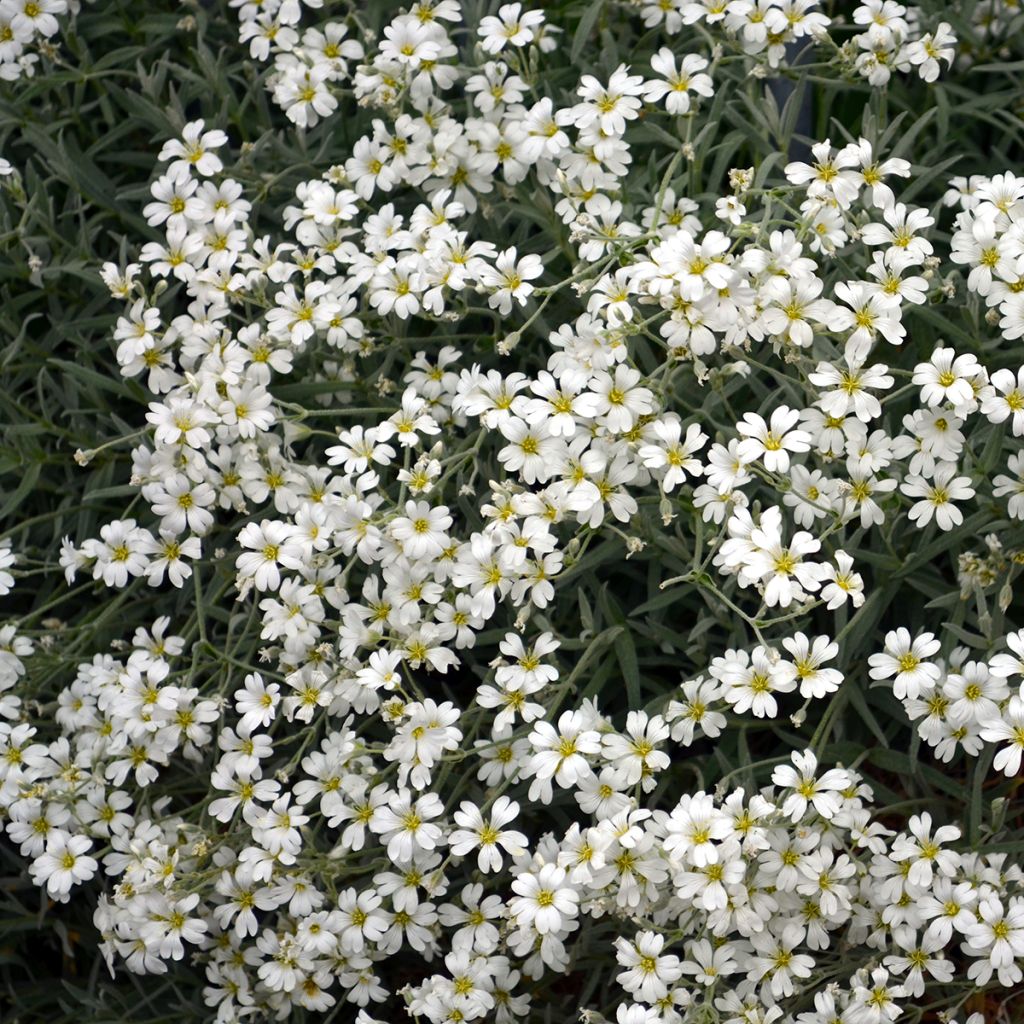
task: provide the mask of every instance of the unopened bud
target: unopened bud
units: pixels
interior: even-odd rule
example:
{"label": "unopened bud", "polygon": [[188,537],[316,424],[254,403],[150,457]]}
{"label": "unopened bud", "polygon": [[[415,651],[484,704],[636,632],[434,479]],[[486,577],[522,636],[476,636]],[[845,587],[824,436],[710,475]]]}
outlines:
{"label": "unopened bud", "polygon": [[998,832],[1002,827],[1005,817],[1007,806],[1007,800],[1003,797],[997,797],[992,800],[991,805],[991,827],[993,832]]}

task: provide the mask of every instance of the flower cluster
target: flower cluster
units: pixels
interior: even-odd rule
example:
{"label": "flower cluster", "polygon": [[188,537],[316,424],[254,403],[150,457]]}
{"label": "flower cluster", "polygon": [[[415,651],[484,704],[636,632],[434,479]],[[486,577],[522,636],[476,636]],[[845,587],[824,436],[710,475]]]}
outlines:
{"label": "flower cluster", "polygon": [[[36,881],[58,902],[102,872],[109,881],[94,918],[109,965],[154,975],[195,953],[205,972],[204,1001],[223,1023],[353,1003],[365,1024],[378,1003],[434,1023],[543,1019],[543,980],[590,962],[617,965],[611,1001],[618,1024],[890,1023],[929,991],[954,1014],[975,990],[1016,986],[1024,976],[1024,876],[1011,859],[930,813],[885,812],[859,759],[822,755],[845,701],[887,696],[944,763],[994,746],[994,771],[1018,774],[1024,744],[1024,634],[1005,621],[1009,597],[979,635],[919,629],[902,607],[883,642],[862,638],[894,580],[997,519],[987,505],[1024,519],[1024,462],[1004,444],[1024,433],[1024,371],[997,338],[982,351],[915,332],[950,315],[958,285],[1005,341],[1024,335],[1024,180],[1009,173],[952,182],[948,204],[960,206],[947,255],[932,210],[900,197],[913,168],[890,136],[816,142],[802,158],[728,169],[728,190],[698,188],[698,153],[719,127],[707,108],[754,69],[777,66],[791,41],[827,39],[828,19],[803,1],[639,4],[654,43],[626,64],[587,69],[540,94],[536,72],[564,43],[542,12],[507,3],[466,32],[456,0],[417,4],[373,38],[340,21],[299,33],[299,2],[238,5],[252,56],[275,59],[271,88],[293,124],[308,130],[351,103],[369,109],[345,158],[297,185],[279,210],[233,175],[228,134],[197,119],[164,145],[144,216],[159,237],[102,276],[123,307],[112,340],[119,372],[147,395],[131,457],[132,505],[89,537],[65,537],[59,557],[67,582],[130,594],[195,595],[187,621],[161,616],[111,650],[78,662],[47,722],[16,691],[36,648],[11,625],[0,636],[0,810]],[[577,622],[572,586],[601,553],[636,558],[674,532],[682,575],[649,565],[668,602],[687,594],[719,610],[706,626],[656,641],[690,671],[641,691],[635,644],[622,629]],[[928,82],[952,59],[948,25],[926,34],[899,4],[872,1],[855,10],[857,69],[874,85],[911,66]],[[708,741],[765,727],[782,741],[762,786],[749,759],[704,784]],[[588,690],[585,677],[614,644],[629,696]],[[203,793],[193,802],[161,789],[180,772]],[[960,590],[938,577],[937,606]],[[83,468],[102,457],[104,446],[77,454]],[[0,550],[0,590],[13,555]]]}
{"label": "flower cluster", "polygon": [[[232,0],[240,19],[239,37],[256,60],[274,60],[269,83],[275,100],[297,126],[312,126],[338,109],[337,88],[350,82],[357,99],[385,105],[406,94],[428,97],[453,86],[458,77],[449,61],[458,53],[445,26],[462,22],[458,0],[423,0],[389,24],[371,64],[351,66],[365,55],[362,43],[349,37],[349,25],[334,20],[300,32],[303,1],[311,10],[322,6],[309,0]],[[843,73],[862,77],[875,87],[884,87],[894,72],[915,74],[930,83],[954,60],[957,39],[947,22],[940,22],[932,32],[922,31],[920,11],[889,0],[869,0],[852,11],[858,31],[840,46],[829,33],[842,25],[822,12],[814,0],[636,0],[644,27],[661,29],[670,39],[691,26],[701,26],[715,40],[717,48],[742,55],[758,78],[787,64],[794,51],[808,42],[820,45]],[[479,20],[477,45],[483,56],[500,58],[484,67],[484,81],[466,87],[480,93],[480,110],[516,101],[505,84],[501,58],[534,45],[540,53],[553,53],[560,44],[561,27],[546,22],[543,14],[514,1]],[[685,62],[677,72],[668,46],[654,67],[669,80],[659,86],[672,113],[686,113],[694,74],[707,64]],[[985,32],[1001,34],[991,12],[986,20],[975,10]]]}
{"label": "flower cluster", "polygon": [[58,16],[68,13],[70,5],[66,0],[1,0],[0,5],[0,81],[14,81],[24,76],[31,76],[40,57],[33,49],[45,50],[52,45],[48,42],[59,30]]}

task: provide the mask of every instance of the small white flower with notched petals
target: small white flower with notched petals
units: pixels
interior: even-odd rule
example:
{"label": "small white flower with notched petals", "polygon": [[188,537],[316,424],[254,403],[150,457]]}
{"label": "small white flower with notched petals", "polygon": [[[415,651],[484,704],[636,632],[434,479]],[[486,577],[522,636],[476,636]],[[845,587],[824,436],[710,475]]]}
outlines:
{"label": "small white flower with notched petals", "polygon": [[927,525],[933,517],[939,529],[947,531],[963,523],[963,513],[952,502],[970,499],[975,493],[967,476],[955,476],[958,467],[950,463],[941,463],[936,466],[932,480],[916,475],[909,475],[900,486],[901,492],[909,497],[923,498],[914,504],[907,515],[920,529]]}
{"label": "small white flower with notched petals", "polygon": [[[638,1003],[623,1004],[618,1005],[616,1012],[616,1024],[660,1024],[665,1019],[659,1012],[657,1008],[648,1006]],[[659,4],[659,8],[665,5]]]}
{"label": "small white flower with notched petals", "polygon": [[939,667],[927,659],[938,653],[941,645],[932,633],[925,632],[914,638],[904,626],[886,633],[884,652],[871,655],[868,659],[870,677],[875,680],[893,679],[893,690],[897,699],[915,699],[923,688],[934,685],[942,675]]}
{"label": "small white flower with notched petals", "polygon": [[1024,698],[1014,694],[999,715],[983,722],[980,731],[980,737],[988,742],[1008,744],[996,753],[993,763],[994,768],[1012,777],[1020,774],[1022,757],[1024,753]]}
{"label": "small white flower with notched petals", "polygon": [[979,723],[998,717],[1000,704],[1010,696],[1009,688],[1004,679],[990,673],[988,665],[983,661],[968,661],[960,667],[958,671],[949,673],[942,686],[943,695],[949,703],[945,713],[949,721],[958,725],[969,725],[975,722]]}
{"label": "small white flower with notched petals", "polygon": [[782,812],[795,822],[801,820],[810,805],[817,814],[826,819],[832,819],[840,809],[840,800],[837,794],[849,787],[851,779],[848,772],[838,768],[829,770],[817,778],[818,763],[813,751],[807,750],[803,752],[794,752],[791,756],[793,765],[781,765],[775,768],[772,775],[772,782],[779,787],[791,791],[782,804]]}
{"label": "small white flower with notched petals", "polygon": [[536,872],[530,871],[519,875],[512,883],[512,890],[517,894],[507,902],[512,918],[519,928],[531,928],[540,935],[544,936],[558,931],[569,921],[573,921],[578,915],[579,893],[567,881],[566,871],[553,864],[544,864]]}
{"label": "small white flower with notched petals", "polygon": [[671,726],[671,739],[688,747],[694,740],[698,727],[704,735],[715,739],[726,726],[727,718],[714,708],[713,702],[720,701],[722,689],[720,682],[699,677],[682,683],[681,699],[669,701],[664,718]]}
{"label": "small white flower with notched petals", "polygon": [[176,396],[168,398],[165,403],[150,403],[146,418],[155,428],[155,440],[160,444],[172,445],[180,443],[196,449],[208,448],[212,439],[210,433],[206,428],[213,418],[208,409],[192,398]]}
{"label": "small white flower with notched petals", "polygon": [[362,952],[368,943],[375,944],[381,939],[387,926],[387,918],[381,908],[382,898],[373,888],[361,893],[353,888],[348,888],[338,894],[338,917],[337,926],[338,946],[343,954],[357,954]]}
{"label": "small white flower with notched petals", "polygon": [[478,867],[482,872],[499,871],[502,866],[501,849],[514,859],[526,851],[527,838],[522,832],[504,828],[518,816],[519,804],[503,795],[497,798],[486,817],[483,811],[470,801],[463,801],[452,817],[458,827],[449,837],[450,851],[457,856],[465,856],[478,848]]}
{"label": "small white flower with notched petals", "polygon": [[956,52],[955,47],[957,39],[948,22],[941,22],[933,33],[926,33],[919,39],[909,44],[906,54],[907,59],[912,65],[917,66],[920,78],[926,82],[935,82],[941,70],[940,62],[945,61],[947,66],[951,66]]}
{"label": "small white flower with notched petals", "polygon": [[1024,629],[1008,634],[1005,638],[1005,642],[1012,653],[1001,652],[993,656],[989,662],[989,669],[992,675],[1005,679],[1015,676],[1024,676]]}
{"label": "small white flower with notched petals", "polygon": [[86,854],[92,845],[91,838],[83,835],[70,835],[63,831],[54,830],[48,838],[44,852],[33,861],[30,868],[35,885],[45,886],[50,897],[60,902],[68,902],[71,887],[93,878],[98,868],[97,861]]}
{"label": "small white flower with notched petals", "polygon": [[712,674],[725,685],[724,699],[730,704],[735,712],[740,714],[750,711],[757,717],[775,718],[778,713],[778,705],[773,694],[791,692],[796,688],[795,680],[781,669],[781,659],[771,657],[768,651],[759,644],[750,655],[744,650],[732,650],[712,662]]}
{"label": "small white flower with notched petals", "polygon": [[768,471],[784,473],[789,469],[790,453],[803,453],[810,450],[811,436],[804,431],[794,428],[799,419],[799,411],[782,405],[772,411],[769,421],[754,413],[746,413],[736,428],[743,437],[736,452],[745,463],[761,459]]}
{"label": "small white flower with notched petals", "polygon": [[998,474],[993,478],[993,494],[996,498],[1009,496],[1007,511],[1011,518],[1018,519],[1024,519],[1024,452],[1015,452],[1007,458],[1007,468],[1012,475]]}
{"label": "small white flower with notched petals", "polygon": [[222,160],[211,151],[227,144],[228,138],[224,132],[216,129],[204,132],[205,122],[200,119],[184,125],[180,139],[173,139],[165,142],[158,156],[159,161],[173,160],[167,171],[174,175],[181,171],[188,173],[193,167],[200,175],[209,176],[217,174],[223,169]]}
{"label": "small white flower with notched petals", "polygon": [[1024,294],[1018,292],[1010,295],[1000,304],[999,310],[1002,315],[999,325],[1004,337],[1011,341],[1024,336]]}
{"label": "small white flower with notched petals", "polygon": [[559,471],[564,462],[565,443],[562,438],[552,435],[545,421],[532,425],[516,417],[512,417],[499,423],[499,431],[509,443],[498,451],[498,460],[507,472],[518,474],[527,485],[547,481]]}
{"label": "small white flower with notched petals", "polygon": [[644,711],[629,711],[625,733],[606,733],[602,739],[602,753],[612,765],[622,785],[627,786],[641,783],[645,792],[653,789],[656,783],[655,774],[669,766],[671,760],[665,752],[656,749],[657,745],[668,739],[671,730],[660,715],[649,716]]}
{"label": "small white flower with notched petals", "polygon": [[813,199],[822,199],[832,196],[844,210],[850,207],[860,192],[860,174],[852,168],[858,164],[858,155],[847,148],[832,156],[830,140],[826,140],[812,146],[812,157],[815,163],[793,162],[785,166],[784,172],[788,180],[794,184],[807,186],[807,195]]}
{"label": "small white flower with notched petals", "polygon": [[248,734],[259,728],[265,728],[273,721],[280,698],[280,686],[275,683],[266,684],[259,672],[245,675],[244,686],[234,692],[235,708],[240,716],[239,729]]}
{"label": "small white flower with notched petals", "polygon": [[515,633],[508,633],[498,646],[504,656],[513,660],[511,664],[503,664],[496,667],[495,680],[503,689],[530,694],[535,693],[559,677],[558,669],[553,665],[544,663],[541,659],[557,650],[561,644],[548,632],[544,632],[529,646],[524,645],[521,637]]}
{"label": "small white flower with notched petals", "polygon": [[505,317],[511,312],[513,298],[522,307],[535,289],[528,282],[542,275],[543,267],[540,257],[535,254],[528,254],[518,259],[516,247],[511,247],[498,254],[493,267],[488,265],[482,270],[480,278],[481,284],[493,293],[488,298],[488,305]]}
{"label": "small white flower with notched petals", "polygon": [[666,838],[664,842],[664,849],[672,863],[691,865],[699,869],[718,862],[719,856],[717,845],[730,834],[731,824],[728,816],[716,805],[712,795],[702,792],[684,795],[665,821]]}
{"label": "small white flower with notched petals", "polygon": [[763,311],[760,322],[769,333],[787,339],[795,345],[804,348],[810,347],[814,337],[813,323],[826,324],[834,306],[833,301],[821,297],[823,282],[815,276],[800,276],[786,279],[776,279],[780,282],[772,291],[773,303]]}
{"label": "small white flower with notched petals", "polygon": [[900,202],[882,209],[882,216],[885,223],[871,223],[861,228],[861,237],[865,244],[871,246],[885,246],[904,251],[918,263],[933,252],[932,244],[917,233],[935,224],[930,214],[924,209],[911,209]]}
{"label": "small white flower with notched petals", "polygon": [[1024,957],[1024,899],[1017,897],[1010,898],[1006,907],[996,895],[981,899],[977,912],[977,920],[968,927],[965,937],[967,949],[974,954],[986,958],[974,961],[968,971],[968,976],[978,985],[985,985],[995,971],[1002,986],[1012,986],[1021,980],[1022,972],[1015,960]]}
{"label": "small white flower with notched petals", "polygon": [[988,396],[982,399],[981,413],[994,423],[1001,423],[1009,418],[1014,437],[1024,435],[1024,366],[1015,373],[1008,369],[997,370],[991,375],[990,382],[993,390]]}
{"label": "small white flower with notched petals", "polygon": [[446,506],[432,507],[425,501],[407,501],[405,508],[405,515],[395,518],[390,525],[391,535],[399,542],[405,555],[410,559],[434,558],[441,554],[451,541],[447,532],[452,525],[453,519]]}
{"label": "small white flower with notched petals", "polygon": [[626,969],[618,974],[616,979],[623,989],[636,999],[651,1003],[658,1001],[668,995],[671,987],[683,976],[679,958],[675,955],[662,953],[665,942],[665,936],[652,931],[645,931],[637,934],[632,942],[621,936],[615,940],[617,962]]}
{"label": "small white flower with notched petals", "polygon": [[587,755],[599,754],[601,747],[600,733],[587,727],[582,711],[564,711],[557,721],[557,729],[546,721],[536,723],[528,738],[534,752],[524,770],[525,774],[535,776],[538,781],[553,779],[562,788],[574,787],[579,780],[593,773],[586,759]]}
{"label": "small white flower with notched petals", "polygon": [[957,356],[953,349],[940,347],[934,350],[928,362],[918,363],[914,370],[912,383],[921,386],[921,399],[931,407],[946,402],[955,407],[965,406],[973,401],[975,396],[972,380],[981,373],[982,369],[974,355],[968,354]]}
{"label": "small white flower with notched petals", "polygon": [[793,637],[783,638],[782,645],[791,656],[792,661],[781,660],[776,670],[783,677],[789,676],[793,681],[798,681],[800,695],[805,698],[819,699],[837,690],[843,681],[843,675],[838,669],[821,667],[827,662],[835,658],[839,652],[839,646],[827,636],[816,636],[812,640],[799,630]]}
{"label": "small white flower with notched petals", "polygon": [[294,527],[285,522],[264,519],[259,523],[248,523],[238,535],[238,542],[243,549],[236,559],[236,569],[243,579],[252,579],[256,589],[262,591],[279,589],[281,578],[279,566],[293,570],[301,569],[304,560],[302,545],[295,536]]}
{"label": "small white flower with notched petals", "polygon": [[630,431],[638,418],[653,411],[654,396],[650,389],[640,386],[641,375],[639,371],[621,363],[610,373],[602,370],[594,376],[589,389],[596,397],[592,407],[596,417],[604,422],[610,432],[623,433]]}
{"label": "small white flower with notched petals", "polygon": [[482,19],[478,31],[483,51],[492,54],[498,53],[507,45],[522,47],[533,41],[537,30],[544,22],[544,12],[535,10],[523,12],[521,3],[517,2],[500,6],[497,16],[488,15]]}
{"label": "small white flower with notched petals", "polygon": [[865,357],[872,342],[879,336],[895,346],[901,345],[907,331],[901,322],[902,311],[899,298],[873,289],[869,282],[839,282],[835,287],[835,294],[845,305],[835,305],[828,324],[833,331],[852,329],[846,345],[861,358]]}
{"label": "small white flower with notched petals", "polygon": [[763,979],[760,990],[761,1002],[773,1001],[793,995],[796,989],[794,982],[809,978],[814,967],[814,959],[808,955],[795,952],[800,945],[803,929],[802,924],[794,923],[786,926],[781,935],[768,928],[754,934],[751,939],[755,954],[750,960],[750,967],[747,977],[754,982]]}
{"label": "small white flower with notched petals", "polygon": [[441,52],[437,37],[430,23],[425,23],[414,15],[410,14],[397,17],[383,29],[384,38],[380,44],[380,54],[386,61],[415,66],[435,61]]}
{"label": "small white flower with notched petals", "polygon": [[686,480],[687,474],[698,476],[703,475],[704,467],[694,454],[706,445],[708,437],[695,422],[686,428],[685,438],[681,437],[683,424],[676,418],[655,420],[649,427],[659,442],[640,445],[637,454],[647,468],[654,471],[664,491],[669,493]]}
{"label": "small white flower with notched petals", "polygon": [[668,114],[679,115],[689,113],[691,105],[690,92],[709,98],[715,92],[710,75],[703,73],[708,66],[707,59],[695,54],[683,55],[679,70],[676,69],[675,56],[671,48],[663,46],[651,59],[651,67],[662,79],[649,81],[645,84],[644,99],[653,104],[664,98]]}
{"label": "small white flower with notched petals", "polygon": [[899,862],[910,861],[908,879],[911,884],[927,888],[931,887],[933,878],[933,868],[940,875],[951,879],[956,875],[961,859],[960,854],[955,851],[942,849],[942,844],[952,842],[960,838],[962,830],[952,825],[940,826],[932,833],[932,816],[927,812],[911,817],[909,823],[910,837],[900,834],[893,842],[889,855],[892,860]]}
{"label": "small white flower with notched petals", "polygon": [[575,122],[580,131],[597,128],[604,137],[618,137],[624,134],[627,121],[638,117],[643,104],[640,98],[646,88],[642,76],[630,75],[627,65],[618,65],[605,86],[591,74],[581,76],[577,94],[584,100],[574,108]]}
{"label": "small white flower with notched petals", "polygon": [[392,794],[387,803],[376,806],[373,810],[368,822],[370,830],[381,837],[382,842],[386,842],[388,856],[395,863],[408,863],[418,851],[432,851],[444,842],[441,828],[431,820],[443,815],[444,807],[437,795],[431,792],[425,793],[414,801],[410,792],[403,789]]}

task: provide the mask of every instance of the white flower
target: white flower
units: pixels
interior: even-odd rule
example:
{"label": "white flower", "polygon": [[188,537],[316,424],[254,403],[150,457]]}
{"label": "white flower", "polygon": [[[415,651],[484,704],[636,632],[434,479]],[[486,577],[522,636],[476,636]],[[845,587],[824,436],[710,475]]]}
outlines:
{"label": "white flower", "polygon": [[163,146],[158,156],[159,161],[173,160],[168,169],[168,173],[173,175],[183,171],[187,173],[193,168],[200,174],[208,177],[218,174],[223,168],[222,160],[211,151],[226,144],[228,140],[227,135],[219,129],[205,131],[205,122],[201,119],[188,123],[183,127],[181,139],[168,140]]}
{"label": "white flower", "polygon": [[1024,436],[1024,366],[1015,373],[1007,369],[996,370],[991,376],[990,382],[994,391],[982,399],[981,411],[992,423],[1001,423],[1010,417],[1013,436]]}
{"label": "white flower", "polygon": [[1010,986],[1021,981],[1022,971],[1013,961],[1024,956],[1024,901],[1019,897],[1012,898],[1006,907],[995,896],[981,899],[977,909],[977,920],[968,926],[965,933],[966,945],[970,951],[986,958],[973,962],[967,974],[979,985],[985,985],[995,970],[1001,985]]}
{"label": "white flower", "polygon": [[465,856],[478,847],[478,866],[482,872],[499,871],[503,865],[499,847],[514,858],[524,853],[528,840],[521,832],[504,828],[519,815],[519,804],[503,795],[496,799],[487,817],[475,804],[464,800],[452,817],[459,827],[449,835],[450,851],[457,856]]}
{"label": "white flower", "polygon": [[[536,723],[528,738],[534,752],[525,769],[526,774],[536,777],[535,787],[540,781],[553,779],[562,788],[574,787],[580,779],[591,774],[591,768],[586,759],[587,755],[597,754],[601,748],[601,738],[595,730],[586,728],[583,716],[579,711],[564,711],[557,721],[557,729],[546,721]],[[531,799],[535,798],[532,786]]]}
{"label": "white flower", "polygon": [[612,433],[624,433],[630,430],[639,417],[653,411],[653,393],[647,388],[638,385],[642,375],[638,371],[624,364],[619,364],[612,373],[602,371],[596,374],[590,385],[590,391],[597,397],[592,406],[593,415],[602,420]]}
{"label": "white flower", "polygon": [[885,634],[885,652],[870,655],[868,659],[870,678],[877,680],[893,679],[893,692],[899,700],[916,698],[923,688],[937,682],[940,676],[940,669],[928,659],[939,651],[940,643],[931,632],[925,632],[913,639],[906,628],[900,627]]}
{"label": "white flower", "polygon": [[388,857],[395,863],[409,862],[417,851],[430,851],[443,843],[442,829],[430,820],[440,816],[445,808],[435,793],[427,793],[414,800],[410,791],[402,789],[391,795],[387,803],[375,807],[368,822],[370,830],[381,837],[387,844]]}
{"label": "white flower", "polygon": [[664,936],[651,931],[645,931],[637,934],[632,942],[620,936],[615,941],[617,963],[626,968],[615,977],[625,991],[642,1001],[652,1003],[668,995],[670,988],[683,976],[679,958],[671,954],[661,954],[665,941]]}
{"label": "white flower", "polygon": [[540,276],[543,272],[543,267],[540,257],[534,254],[528,254],[518,259],[516,247],[511,247],[498,254],[493,267],[486,265],[481,274],[481,283],[492,292],[488,299],[488,305],[506,317],[511,311],[513,298],[523,307],[535,288],[528,282]]}
{"label": "white flower", "polygon": [[85,835],[70,835],[62,830],[54,830],[47,838],[45,851],[32,862],[30,870],[35,884],[45,886],[50,897],[60,902],[68,902],[70,890],[74,886],[93,877],[98,869],[97,861],[86,853],[92,846],[91,840]]}
{"label": "white flower", "polygon": [[816,636],[812,640],[798,630],[793,637],[783,638],[782,645],[791,656],[792,661],[781,661],[775,670],[779,676],[799,683],[799,694],[805,698],[819,699],[837,690],[843,681],[843,674],[838,669],[822,667],[824,663],[835,658],[839,652],[839,645],[825,636]]}
{"label": "white flower", "polygon": [[911,209],[899,202],[881,209],[884,224],[871,223],[861,228],[861,237],[866,244],[872,246],[883,245],[902,250],[916,262],[920,262],[934,250],[931,243],[916,233],[934,224],[934,220],[925,209]]}
{"label": "white flower", "polygon": [[389,61],[414,65],[427,61],[434,61],[439,55],[440,49],[438,41],[431,25],[411,14],[398,17],[384,27],[384,38],[380,44],[380,55]]}
{"label": "white flower", "polygon": [[738,454],[746,463],[761,459],[768,471],[786,473],[790,464],[790,453],[801,453],[809,451],[811,438],[805,431],[794,428],[799,419],[799,411],[783,405],[774,409],[767,423],[759,414],[746,413],[736,427],[743,438],[738,447]]}
{"label": "white flower", "polygon": [[512,883],[512,891],[517,894],[508,901],[509,909],[515,923],[520,928],[531,927],[542,936],[558,931],[577,917],[579,896],[576,890],[567,884],[566,871],[552,864],[544,864],[536,872],[528,871],[518,876]]}
{"label": "white flower", "polygon": [[279,566],[295,570],[303,565],[302,547],[294,534],[294,529],[284,522],[263,519],[260,523],[248,523],[238,535],[238,542],[244,550],[236,559],[236,567],[241,578],[251,578],[257,590],[263,591],[279,589],[281,580]]}
{"label": "white flower", "polygon": [[823,818],[832,819],[838,811],[841,803],[835,793],[845,790],[850,785],[850,776],[843,769],[830,769],[817,778],[817,759],[812,751],[794,752],[791,756],[795,768],[788,765],[780,765],[773,770],[772,782],[776,785],[793,791],[786,797],[781,810],[794,821],[801,820],[809,805]]}
{"label": "white flower", "polygon": [[259,728],[265,728],[273,721],[280,698],[280,686],[275,683],[266,684],[259,673],[250,673],[245,676],[244,687],[236,690],[234,694],[236,711],[240,714],[239,728],[246,733],[250,733]]}
{"label": "white flower", "polygon": [[1024,519],[1024,454],[1018,452],[1010,455],[1007,460],[1007,469],[1014,475],[997,474],[993,479],[993,496],[998,497],[1010,496],[1007,506],[1009,515],[1016,519]]}
{"label": "white flower", "polygon": [[1019,774],[1024,753],[1024,698],[1014,695],[998,717],[989,718],[982,723],[980,731],[981,738],[989,742],[1009,744],[996,753],[993,763],[994,768],[1012,777]]}
{"label": "white flower", "polygon": [[911,64],[917,66],[920,77],[927,82],[934,82],[938,77],[940,70],[940,62],[944,60],[951,67],[955,54],[955,44],[958,40],[948,23],[941,21],[934,33],[927,33],[909,45],[907,51],[907,58]]}
{"label": "white flower", "polygon": [[911,861],[908,879],[914,886],[931,887],[934,868],[942,876],[953,877],[960,865],[960,855],[954,851],[941,849],[942,844],[952,842],[961,837],[961,829],[951,825],[941,826],[932,833],[932,818],[928,812],[910,817],[909,828],[912,838],[900,834],[893,843],[889,856],[896,861]]}
{"label": "white flower", "polygon": [[538,27],[544,22],[544,14],[540,11],[522,11],[522,4],[517,2],[500,6],[497,17],[489,15],[481,19],[479,29],[482,48],[488,53],[497,54],[507,45],[522,47],[533,41]]}
{"label": "white flower", "polygon": [[685,438],[682,437],[682,424],[676,419],[655,420],[650,426],[659,443],[641,445],[637,453],[647,468],[658,471],[663,489],[669,493],[685,481],[688,473],[692,476],[701,476],[705,468],[695,456],[707,443],[708,437],[695,422],[687,427]]}
{"label": "white flower", "polygon": [[729,819],[715,804],[712,796],[703,792],[684,795],[665,821],[666,837],[664,843],[665,852],[674,863],[692,865],[698,869],[719,862],[719,853],[716,844],[728,836],[730,829]]}
{"label": "white flower", "polygon": [[1024,630],[1019,630],[1006,636],[1004,641],[1013,653],[999,652],[989,660],[989,671],[994,675],[1000,678],[1006,679],[1016,675],[1024,676]]}
{"label": "white flower", "polygon": [[667,754],[656,749],[657,745],[668,738],[670,730],[660,715],[650,717],[644,711],[629,711],[625,734],[609,733],[602,736],[602,754],[612,763],[621,782],[625,786],[641,783],[645,792],[653,789],[656,783],[655,774],[669,766],[671,760]]}
{"label": "white flower", "polygon": [[968,477],[956,476],[957,468],[955,464],[944,463],[937,466],[931,480],[915,475],[908,476],[900,486],[900,491],[910,497],[918,497],[924,499],[915,503],[907,515],[920,529],[927,525],[934,516],[937,526],[942,530],[949,530],[963,522],[963,514],[952,502],[972,498],[975,493]]}
{"label": "white flower", "polygon": [[832,195],[843,208],[848,208],[857,197],[860,186],[858,173],[850,169],[858,163],[857,155],[846,148],[835,155],[831,155],[830,140],[825,140],[812,146],[813,166],[799,161],[785,165],[784,173],[790,182],[799,185],[807,185],[808,196],[817,199]]}
{"label": "white flower", "polygon": [[357,954],[362,952],[368,943],[375,943],[382,939],[387,922],[384,912],[380,909],[382,898],[379,893],[372,889],[359,893],[355,888],[347,888],[338,894],[338,906],[337,939],[340,950],[346,954]]}
{"label": "white flower", "polygon": [[641,97],[646,89],[642,76],[629,75],[629,69],[621,64],[612,74],[605,86],[598,79],[590,75],[581,76],[577,94],[584,100],[574,110],[577,129],[584,131],[590,128],[598,128],[604,136],[620,136],[625,133],[626,121],[637,118],[642,107]]}
{"label": "white flower", "polygon": [[810,977],[814,966],[814,960],[809,955],[793,952],[798,946],[801,933],[798,925],[787,925],[781,935],[774,934],[768,929],[755,933],[751,940],[756,955],[751,958],[747,978],[752,981],[764,979],[760,989],[762,1000],[772,997],[778,999],[792,995],[795,990],[794,981]]}
{"label": "white flower", "polygon": [[966,405],[974,400],[972,380],[982,371],[975,356],[968,354],[957,356],[954,350],[940,347],[935,349],[927,363],[919,363],[915,368],[912,382],[921,386],[921,399],[929,405],[934,406],[944,401],[955,407]]}
{"label": "white flower", "polygon": [[447,531],[454,521],[446,506],[434,507],[423,501],[418,502],[408,501],[405,507],[405,516],[400,516],[393,520],[390,526],[391,535],[400,543],[405,554],[409,559],[433,558],[440,554],[450,543]]}
{"label": "white flower", "polygon": [[712,674],[727,686],[724,697],[737,713],[743,713],[749,710],[757,717],[775,718],[778,713],[778,706],[773,694],[790,692],[796,688],[795,679],[781,667],[781,659],[773,659],[762,646],[757,646],[749,656],[746,651],[727,651],[724,657],[714,660],[711,667]]}
{"label": "white flower", "polygon": [[655,103],[664,98],[666,110],[671,114],[678,115],[689,113],[691,107],[690,92],[706,97],[713,95],[714,89],[711,77],[703,73],[709,63],[702,57],[693,53],[683,56],[679,70],[676,69],[675,56],[670,47],[664,47],[651,57],[651,67],[663,80],[648,81],[645,86],[644,100]]}

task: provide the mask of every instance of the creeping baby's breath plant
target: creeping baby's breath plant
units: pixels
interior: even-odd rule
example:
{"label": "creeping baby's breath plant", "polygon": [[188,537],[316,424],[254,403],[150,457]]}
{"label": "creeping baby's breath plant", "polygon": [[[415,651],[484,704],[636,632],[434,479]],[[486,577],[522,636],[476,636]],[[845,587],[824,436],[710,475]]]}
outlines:
{"label": "creeping baby's breath plant", "polygon": [[[0,590],[12,611],[0,629],[0,815],[15,883],[0,910],[0,933],[59,936],[61,991],[12,947],[6,977],[17,1019],[294,1020],[631,1024],[1010,1024],[1024,1015],[1024,827],[1018,793],[1024,742],[1024,620],[1016,591],[1024,554],[1024,365],[1024,127],[1020,106],[1021,14],[1010,2],[905,7],[890,0],[820,6],[805,0],[398,4],[285,0],[170,6],[149,26],[87,6],[0,0],[17,45],[35,16],[40,66],[10,49],[5,97],[4,240],[25,264],[5,277],[6,466],[12,479],[0,549]],[[30,99],[88,107],[137,148],[119,162],[80,119],[48,132]],[[116,20],[137,37],[124,54],[106,36]],[[95,180],[102,161],[118,168],[113,192]]]}

